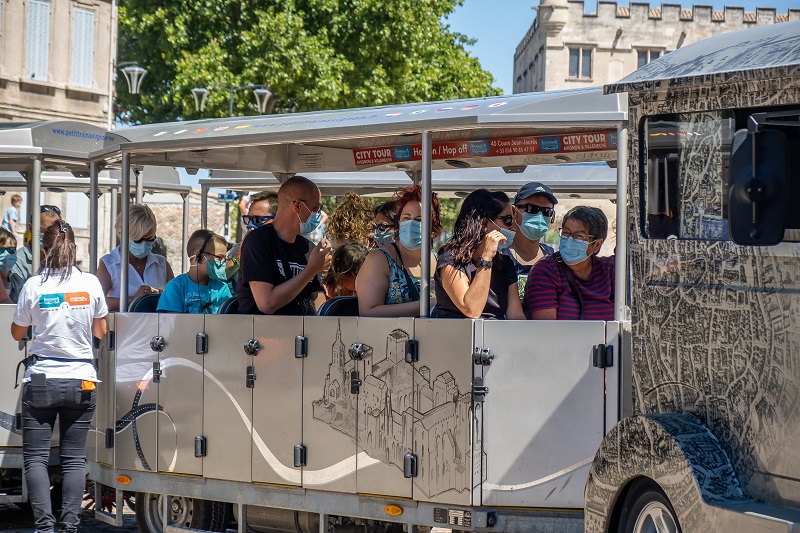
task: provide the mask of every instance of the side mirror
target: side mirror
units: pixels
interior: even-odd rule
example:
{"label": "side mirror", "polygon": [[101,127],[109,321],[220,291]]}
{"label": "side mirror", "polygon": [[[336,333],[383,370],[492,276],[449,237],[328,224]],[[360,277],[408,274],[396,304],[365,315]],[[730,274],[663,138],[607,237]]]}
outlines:
{"label": "side mirror", "polygon": [[[730,163],[729,200],[728,215],[731,238],[736,244],[765,246],[777,244],[783,240],[786,216],[788,189],[788,140],[783,132],[773,129],[765,129],[757,134],[750,133],[744,128],[734,134]],[[754,176],[754,157],[756,162]]]}

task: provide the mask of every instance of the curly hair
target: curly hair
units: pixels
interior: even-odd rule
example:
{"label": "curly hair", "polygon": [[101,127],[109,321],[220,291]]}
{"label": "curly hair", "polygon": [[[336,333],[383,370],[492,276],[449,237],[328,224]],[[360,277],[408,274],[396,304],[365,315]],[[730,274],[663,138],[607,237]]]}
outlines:
{"label": "curly hair", "polygon": [[342,199],[329,217],[326,223],[325,235],[333,242],[334,246],[344,242],[355,242],[368,246],[372,235],[371,225],[373,218],[373,208],[369,201],[353,192],[348,192]]}
{"label": "curly hair", "polygon": [[[509,201],[509,197],[503,192],[497,191],[493,192],[486,189],[478,189],[469,194],[464,200],[454,226],[452,238],[440,248],[440,252],[449,251],[455,264],[465,265],[472,261],[472,255],[478,247],[486,232],[483,226],[484,218],[494,220],[505,208]],[[499,260],[500,254],[495,254],[495,261]]]}
{"label": "curly hair", "polygon": [[[422,202],[422,191],[420,185],[416,185],[398,189],[395,193],[393,200],[397,217],[401,214],[406,204],[412,201]],[[441,207],[437,193],[433,192],[431,200],[432,215],[431,222],[431,238],[435,238],[440,235],[442,231],[441,214]]]}

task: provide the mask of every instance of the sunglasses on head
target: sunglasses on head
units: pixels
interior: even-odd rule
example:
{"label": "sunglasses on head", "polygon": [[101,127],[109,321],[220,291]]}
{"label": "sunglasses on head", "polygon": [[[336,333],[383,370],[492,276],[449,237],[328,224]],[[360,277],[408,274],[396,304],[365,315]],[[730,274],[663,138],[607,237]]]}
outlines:
{"label": "sunglasses on head", "polygon": [[57,215],[61,216],[61,211],[59,207],[54,205],[41,205],[40,208],[40,213],[44,213],[48,211],[52,211],[56,213]]}
{"label": "sunglasses on head", "polygon": [[0,247],[0,251],[4,251],[10,254],[15,255],[16,255],[16,248],[14,247]]}
{"label": "sunglasses on head", "polygon": [[383,232],[387,230],[395,227],[395,225],[393,224],[381,223],[377,224],[373,224],[372,227],[373,231],[378,231]]}
{"label": "sunglasses on head", "polygon": [[501,220],[504,224],[505,226],[510,227],[513,225],[514,221],[514,216],[512,215],[507,215],[503,216],[499,216],[495,217],[495,220]]}
{"label": "sunglasses on head", "polygon": [[153,237],[145,238],[143,237],[139,239],[134,240],[133,242],[138,244],[144,242],[153,242],[157,239],[156,238],[154,235]]}
{"label": "sunglasses on head", "polygon": [[528,214],[534,215],[540,213],[547,218],[552,219],[555,215],[555,208],[543,207],[532,204],[525,204],[523,205],[515,205],[515,208],[519,210]]}

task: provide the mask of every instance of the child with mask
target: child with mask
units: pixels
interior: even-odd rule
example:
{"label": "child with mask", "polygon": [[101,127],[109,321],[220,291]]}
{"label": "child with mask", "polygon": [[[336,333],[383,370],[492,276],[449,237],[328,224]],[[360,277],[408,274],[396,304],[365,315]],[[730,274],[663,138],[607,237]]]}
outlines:
{"label": "child with mask", "polygon": [[17,241],[14,235],[5,229],[0,228],[0,278],[3,282],[0,286],[0,304],[7,303],[14,303],[9,296],[10,283],[9,278],[10,271],[16,263],[17,259],[17,252],[16,247]]}
{"label": "child with mask", "polygon": [[512,246],[516,236],[513,210],[505,193],[478,189],[465,198],[454,226],[453,237],[441,248],[438,258],[436,278],[437,316],[444,318],[525,319],[518,295],[516,270],[510,257],[501,252]]}
{"label": "child with mask", "polygon": [[187,253],[190,259],[189,272],[178,276],[167,283],[163,293],[160,297],[157,312],[168,312],[202,314],[215,314],[223,302],[232,296],[226,281],[226,260],[227,244],[224,238],[205,229],[194,231],[187,244]]}

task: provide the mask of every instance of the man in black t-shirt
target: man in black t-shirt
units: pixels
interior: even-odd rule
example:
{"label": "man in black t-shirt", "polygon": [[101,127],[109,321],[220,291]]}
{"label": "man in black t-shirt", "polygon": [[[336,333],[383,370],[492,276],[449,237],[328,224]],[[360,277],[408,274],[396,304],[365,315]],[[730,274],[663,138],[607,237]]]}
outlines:
{"label": "man in black t-shirt", "polygon": [[321,218],[321,194],[317,186],[305,177],[295,176],[283,183],[278,192],[278,207],[273,223],[250,231],[242,244],[237,298],[240,314],[313,315],[317,305],[324,301],[324,291],[318,275],[330,265],[331,246],[325,239],[316,245],[301,235],[315,229]]}

